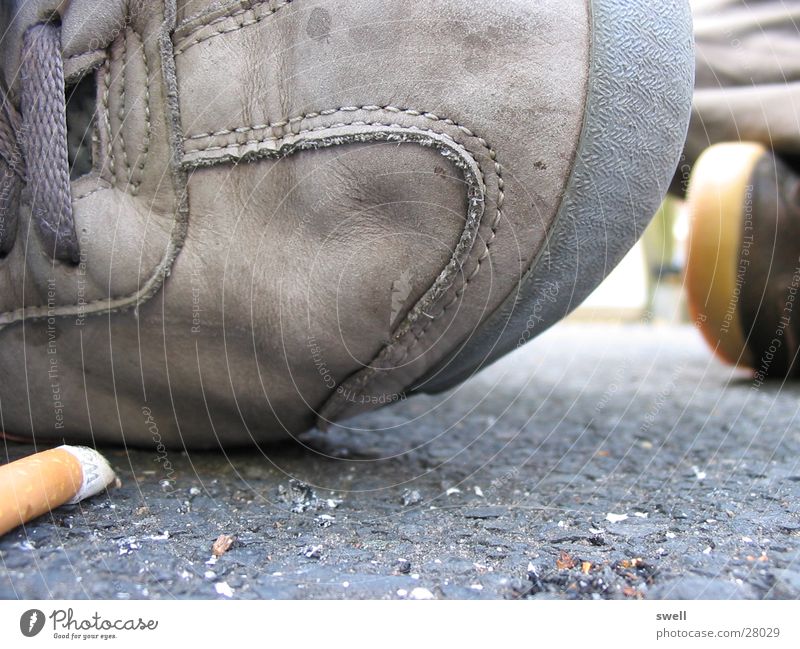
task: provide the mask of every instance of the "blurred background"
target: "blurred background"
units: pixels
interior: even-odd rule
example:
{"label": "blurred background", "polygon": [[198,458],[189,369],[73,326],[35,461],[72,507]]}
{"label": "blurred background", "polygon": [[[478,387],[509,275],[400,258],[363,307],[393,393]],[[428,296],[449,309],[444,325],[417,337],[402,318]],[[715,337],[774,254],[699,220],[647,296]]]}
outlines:
{"label": "blurred background", "polygon": [[685,295],[682,289],[686,247],[689,234],[689,217],[683,202],[669,195],[665,200],[641,239],[607,278],[592,294],[567,320],[574,321],[669,323],[688,323],[689,318]]}

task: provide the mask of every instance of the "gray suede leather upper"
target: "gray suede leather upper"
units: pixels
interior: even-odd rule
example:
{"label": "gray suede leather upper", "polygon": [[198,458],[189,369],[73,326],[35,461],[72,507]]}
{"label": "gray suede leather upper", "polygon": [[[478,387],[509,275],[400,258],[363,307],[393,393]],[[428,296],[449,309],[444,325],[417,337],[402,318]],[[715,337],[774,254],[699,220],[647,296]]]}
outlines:
{"label": "gray suede leather upper", "polygon": [[[620,236],[609,256],[591,253],[580,295],[596,284],[634,241],[628,219],[645,224],[667,186],[687,124],[691,81],[689,18],[684,3],[581,1],[350,0],[248,2],[79,0],[63,3],[29,0],[4,10],[3,73],[14,101],[19,42],[27,27],[59,10],[65,74],[70,81],[92,74],[98,87],[93,172],[73,182],[72,191],[82,261],[77,267],[51,261],[29,234],[30,196],[23,199],[19,240],[0,268],[0,409],[8,434],[208,447],[275,439],[396,401],[425,376],[455,362],[451,384],[484,361],[457,354],[483,335],[510,296],[536,297],[519,282],[530,282],[566,208],[582,198],[570,190],[580,167],[589,186],[602,166],[608,184],[590,189],[569,219],[574,236],[596,237],[598,218]],[[624,178],[642,164],[645,182],[614,183],[604,146],[586,147],[604,129],[621,135],[612,155],[624,160]],[[590,212],[594,195],[622,191],[631,210]],[[598,94],[595,53],[602,49],[610,84]],[[572,255],[564,238],[557,254]],[[596,33],[614,36],[597,45]]]}

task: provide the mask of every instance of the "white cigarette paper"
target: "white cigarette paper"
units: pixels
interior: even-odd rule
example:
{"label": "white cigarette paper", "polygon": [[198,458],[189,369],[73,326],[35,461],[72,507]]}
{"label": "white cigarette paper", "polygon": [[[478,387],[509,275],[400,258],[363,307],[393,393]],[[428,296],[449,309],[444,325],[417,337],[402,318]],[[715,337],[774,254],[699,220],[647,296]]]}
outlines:
{"label": "white cigarette paper", "polygon": [[59,447],[31,455],[0,467],[0,536],[5,533],[62,505],[76,503],[101,492],[114,481],[119,482],[106,459],[95,450],[85,447],[63,445]]}

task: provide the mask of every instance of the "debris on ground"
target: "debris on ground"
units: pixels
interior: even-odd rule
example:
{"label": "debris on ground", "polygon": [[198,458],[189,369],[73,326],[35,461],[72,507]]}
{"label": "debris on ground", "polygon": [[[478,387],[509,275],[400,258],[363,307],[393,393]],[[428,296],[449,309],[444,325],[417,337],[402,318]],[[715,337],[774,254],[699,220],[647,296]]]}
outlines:
{"label": "debris on ground", "polygon": [[657,572],[654,567],[643,559],[638,557],[610,562],[596,562],[586,559],[574,557],[563,551],[555,562],[555,570],[541,565],[528,564],[527,575],[527,583],[517,583],[513,589],[515,598],[526,598],[544,594],[562,593],[573,599],[607,599],[630,598],[641,599],[646,597],[648,589],[653,585]]}
{"label": "debris on ground", "polygon": [[[0,538],[0,597],[8,599],[168,599],[227,598],[214,584],[227,583],[235,599],[404,599],[419,586],[438,599],[669,599],[800,598],[800,427],[796,415],[800,385],[763,384],[756,395],[740,371],[713,362],[693,328],[640,331],[626,326],[601,331],[610,341],[598,343],[598,331],[565,325],[519,351],[515,361],[493,365],[458,389],[458,398],[422,395],[361,416],[354,429],[332,426],[338,445],[348,445],[354,457],[379,458],[365,462],[333,460],[294,442],[265,447],[269,459],[251,449],[211,453],[172,453],[169,490],[160,488],[162,469],[137,482],[153,465],[152,449],[108,449],[108,455],[125,484],[79,508],[62,508]],[[640,444],[643,426],[630,404],[647,410],[668,383],[676,389],[647,428],[650,449]],[[221,532],[237,537],[232,548],[220,558],[211,555],[211,545]],[[424,496],[421,506],[403,506],[400,495],[406,487]],[[30,445],[7,445],[10,460],[36,451]],[[499,415],[496,425],[485,435],[482,423],[491,412]],[[613,460],[595,458],[599,439]],[[629,516],[622,522],[607,521],[608,512]],[[444,496],[452,485],[460,485],[461,494]],[[742,400],[751,397],[754,408],[741,409]],[[462,422],[442,434],[443,423]],[[693,465],[708,476],[698,481]],[[480,484],[484,499],[473,492]]]}
{"label": "debris on ground", "polygon": [[300,554],[306,557],[306,558],[318,560],[322,557],[323,545],[308,545],[301,550]]}
{"label": "debris on ground", "polygon": [[232,546],[234,542],[234,537],[225,534],[221,534],[212,545],[212,556],[219,557],[226,553]]}
{"label": "debris on ground", "polygon": [[408,593],[408,599],[417,600],[430,600],[435,599],[434,595],[429,589],[421,587],[417,587],[412,589],[410,593]]}
{"label": "debris on ground", "polygon": [[147,537],[150,540],[157,541],[164,540],[168,540],[172,537],[169,531],[165,530],[162,534],[154,534]]}
{"label": "debris on ground", "polygon": [[575,566],[576,562],[566,551],[562,551],[560,555],[556,560],[556,567],[560,570],[567,570],[571,569]]}
{"label": "debris on ground", "polygon": [[628,519],[628,514],[617,514],[608,512],[606,515],[606,520],[611,523],[616,523],[624,521]]}
{"label": "debris on ground", "polygon": [[118,555],[123,556],[129,554],[134,551],[139,550],[141,546],[138,540],[134,537],[128,537],[118,542],[119,550]]}
{"label": "debris on ground", "polygon": [[282,484],[278,486],[278,500],[290,506],[290,511],[297,513],[303,513],[311,509],[319,509],[319,500],[315,492],[311,486],[299,480],[290,479],[287,486]]}
{"label": "debris on ground", "polygon": [[343,501],[332,497],[324,498],[319,498],[313,488],[308,484],[300,480],[294,479],[290,479],[287,485],[282,484],[278,485],[278,501],[288,505],[291,512],[296,513],[303,513],[309,511],[315,511],[326,508],[330,509],[334,509],[341,505]]}
{"label": "debris on ground", "polygon": [[411,490],[405,489],[401,496],[401,503],[405,506],[411,506],[416,505],[422,502],[422,496],[418,490]]}
{"label": "debris on ground", "polygon": [[406,559],[400,558],[395,563],[394,570],[394,574],[410,574],[412,566],[410,562]]}

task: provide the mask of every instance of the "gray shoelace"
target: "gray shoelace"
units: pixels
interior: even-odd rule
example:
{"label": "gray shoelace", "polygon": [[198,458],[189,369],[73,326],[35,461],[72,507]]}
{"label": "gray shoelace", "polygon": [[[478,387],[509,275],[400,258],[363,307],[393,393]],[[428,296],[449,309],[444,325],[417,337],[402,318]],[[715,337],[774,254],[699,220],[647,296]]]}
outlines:
{"label": "gray shoelace", "polygon": [[20,72],[20,112],[12,105],[4,88],[0,87],[2,106],[0,110],[0,254],[5,256],[12,248],[16,238],[20,198],[23,186],[28,185],[33,222],[44,248],[54,259],[75,263],[79,262],[79,249],[73,217],[70,182],[67,137],[65,89],[60,39],[60,28],[57,24],[43,23],[29,28],[24,36]]}

